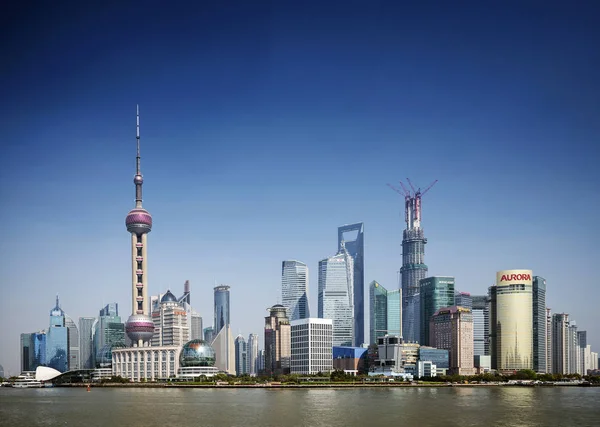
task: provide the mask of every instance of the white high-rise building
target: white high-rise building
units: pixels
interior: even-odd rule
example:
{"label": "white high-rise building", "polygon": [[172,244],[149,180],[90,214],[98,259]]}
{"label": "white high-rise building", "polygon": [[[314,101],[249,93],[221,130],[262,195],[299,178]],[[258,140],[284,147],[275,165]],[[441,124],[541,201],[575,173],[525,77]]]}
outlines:
{"label": "white high-rise building", "polygon": [[289,260],[282,262],[282,305],[286,307],[287,315],[290,320],[309,318],[308,285],[308,270],[307,265],[299,261]]}
{"label": "white high-rise building", "polygon": [[342,242],[342,248],[337,255],[319,261],[318,284],[318,317],[324,319],[331,319],[333,327],[333,346],[355,346],[354,337],[353,272],[353,259],[349,255]]}
{"label": "white high-rise building", "polygon": [[154,325],[154,333],[152,339],[152,346],[182,346],[189,341],[189,328],[187,318],[187,313],[178,302],[176,297],[168,290],[162,297],[159,304],[157,305],[152,313],[152,317]]}
{"label": "white high-rise building", "polygon": [[331,319],[311,318],[295,320],[291,322],[291,374],[304,374],[328,373],[333,370],[332,343],[332,327],[333,323]]}
{"label": "white high-rise building", "polygon": [[248,338],[248,371],[251,376],[256,376],[258,373],[258,334],[250,334]]}

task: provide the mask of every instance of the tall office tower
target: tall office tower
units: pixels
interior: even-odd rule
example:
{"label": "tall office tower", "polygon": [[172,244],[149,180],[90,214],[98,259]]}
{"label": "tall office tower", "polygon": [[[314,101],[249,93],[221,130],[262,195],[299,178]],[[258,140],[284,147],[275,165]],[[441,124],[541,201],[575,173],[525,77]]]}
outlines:
{"label": "tall office tower", "polygon": [[568,341],[569,315],[565,313],[553,313],[552,318],[552,374],[568,374],[568,353],[567,349]]}
{"label": "tall office tower", "polygon": [[547,373],[553,373],[553,338],[552,317],[551,308],[546,308],[546,357]]}
{"label": "tall office tower", "polygon": [[115,302],[107,305],[99,311],[99,316],[97,320],[94,324],[93,341],[93,366],[96,367],[96,356],[104,346],[113,344],[118,345],[125,345],[125,325],[122,323],[121,318],[118,313],[118,306]]}
{"label": "tall office tower", "polygon": [[200,314],[194,311],[189,314],[189,318],[190,340],[203,339],[203,325],[202,318]]}
{"label": "tall office tower", "polygon": [[34,334],[28,333],[21,333],[20,338],[20,364],[21,372],[25,372],[35,370],[35,368],[32,369],[33,342],[32,335]]}
{"label": "tall office tower", "polygon": [[401,181],[402,190],[388,184],[393,189],[405,198],[405,216],[406,228],[403,232],[402,249],[401,285],[402,293],[402,316],[403,338],[409,342],[417,342],[420,338],[420,297],[415,296],[419,291],[420,280],[427,277],[428,268],[424,261],[424,250],[427,240],[421,227],[421,197],[438,181],[436,180],[422,192],[419,187],[416,191],[409,179],[408,181],[412,191],[409,191]]}
{"label": "tall office tower", "polygon": [[588,346],[587,341],[587,331],[577,331],[577,338],[579,346],[579,363],[580,361],[579,373],[582,375],[587,375],[589,361],[586,360],[586,347]]}
{"label": "tall office tower", "polygon": [[533,369],[533,327],[532,274],[531,270],[506,270],[497,272],[497,280],[495,286],[490,287],[490,316],[491,354],[492,368],[501,371],[511,371],[529,369]]}
{"label": "tall office tower", "polygon": [[136,189],[135,208],[130,211],[126,217],[126,227],[131,236],[132,288],[132,313],[125,326],[126,332],[134,346],[142,347],[150,341],[154,333],[154,324],[149,314],[148,281],[147,237],[152,228],[152,218],[149,212],[142,207],[142,191],[143,179],[140,166],[140,118],[138,105],[136,119],[136,142],[137,146],[136,165],[136,173],[133,181]]}
{"label": "tall office tower", "polygon": [[474,335],[474,355],[490,355],[489,344],[489,299],[487,295],[475,296],[472,296],[472,308]]}
{"label": "tall office tower", "polygon": [[378,338],[385,336],[387,334],[388,327],[387,323],[388,319],[388,301],[386,288],[381,285],[376,281],[372,281],[369,286],[370,322],[370,344],[375,344],[378,342]]}
{"label": "tall office tower", "polygon": [[214,333],[218,334],[223,327],[230,324],[230,286],[224,285],[214,287]]}
{"label": "tall office tower", "polygon": [[402,338],[402,317],[401,313],[402,289],[395,289],[387,292],[387,318],[388,334],[397,336]]}
{"label": "tall office tower", "polygon": [[580,366],[579,353],[580,349],[578,339],[578,335],[577,326],[575,321],[571,320],[569,323],[567,334],[568,334],[568,374],[581,374],[580,370],[579,372]]}
{"label": "tall office tower", "polygon": [[94,325],[97,319],[93,317],[79,317],[79,336],[80,358],[80,365],[81,369],[94,369],[95,365],[94,360],[94,350],[93,341]]}
{"label": "tall office tower", "polygon": [[179,303],[176,297],[168,290],[162,297],[160,303],[152,313],[152,317],[154,324],[154,334],[151,342],[152,346],[182,346],[190,340],[187,312]]}
{"label": "tall office tower", "polygon": [[430,342],[434,348],[445,349],[449,351],[449,365],[451,374],[465,375],[474,375],[473,334],[473,320],[471,310],[465,307],[453,306],[439,309],[430,317]]}
{"label": "tall office tower", "polygon": [[248,338],[248,373],[252,376],[256,376],[258,373],[257,359],[258,359],[258,334],[250,334]]}
{"label": "tall office tower", "polygon": [[308,270],[307,265],[299,261],[291,260],[282,262],[282,305],[286,306],[288,318],[292,320],[308,318],[310,314],[309,312],[308,289]]}
{"label": "tall office tower", "polygon": [[532,297],[533,313],[532,311],[533,333],[533,370],[539,373],[547,373],[546,346],[547,333],[546,328],[546,280],[538,276],[533,277]]}
{"label": "tall office tower", "polygon": [[454,297],[456,306],[459,306],[471,309],[473,308],[473,300],[471,294],[466,292],[456,292]]}
{"label": "tall office tower", "polygon": [[440,309],[446,307],[450,307],[455,305],[455,278],[448,276],[434,276],[420,280],[420,336],[419,341],[421,345],[430,346],[429,327],[431,316]]}
{"label": "tall office tower", "polygon": [[212,327],[208,327],[203,329],[204,339],[206,342],[210,343],[213,341],[214,337],[214,328]]}
{"label": "tall office tower", "polygon": [[231,332],[230,319],[230,286],[224,285],[214,287],[214,321],[213,340],[211,344],[216,354],[216,367],[231,374],[235,374],[235,362],[234,339]]}
{"label": "tall office tower", "polygon": [[[353,341],[355,346],[359,346],[365,342],[364,333],[364,223],[356,223],[338,227],[338,253],[345,251],[352,257],[353,265],[352,280],[353,286],[352,290],[353,300],[353,316],[354,322]],[[348,238],[355,234],[355,239]]]}
{"label": "tall office tower", "polygon": [[264,354],[264,366],[265,374],[269,376],[275,375],[288,374],[290,370],[291,344],[291,332],[289,319],[287,318],[286,309],[283,305],[277,304],[269,309],[270,314],[265,318],[264,341],[265,339]]}
{"label": "tall office tower", "polygon": [[333,371],[332,319],[310,318],[306,319],[299,319],[291,322],[291,367],[290,372],[293,374],[310,375],[320,373],[328,373]]}
{"label": "tall office tower", "polygon": [[79,331],[76,324],[69,316],[65,315],[65,327],[67,327],[68,333],[68,370],[76,370],[80,369],[80,348]]}
{"label": "tall office tower", "polygon": [[[187,312],[187,321],[189,329],[189,340],[204,339],[203,332],[203,321],[201,315],[192,308],[191,303],[191,289],[189,280],[186,280],[184,284],[184,291],[182,296],[177,299],[178,304]],[[152,307],[156,307],[156,303],[152,303]],[[155,308],[152,309],[154,312]]]}
{"label": "tall office tower", "polygon": [[238,335],[235,341],[235,369],[236,375],[240,376],[248,373],[248,349],[247,344],[245,339],[242,335]]}
{"label": "tall office tower", "polygon": [[65,315],[63,311],[60,307],[58,295],[57,294],[55,307],[50,312],[50,327],[49,327],[46,339],[46,359],[47,365],[61,372],[65,372],[68,371],[68,355],[69,349],[68,330],[65,324]]}
{"label": "tall office tower", "polygon": [[353,274],[355,270],[353,264],[353,259],[346,250],[342,241],[342,248],[335,256],[324,259],[319,262],[318,283],[318,318],[333,319],[333,346],[353,346],[358,341],[354,339],[355,325],[353,289]]}
{"label": "tall office tower", "polygon": [[260,349],[258,352],[257,363],[256,362],[257,370],[257,375],[265,375],[265,353],[264,349]]}

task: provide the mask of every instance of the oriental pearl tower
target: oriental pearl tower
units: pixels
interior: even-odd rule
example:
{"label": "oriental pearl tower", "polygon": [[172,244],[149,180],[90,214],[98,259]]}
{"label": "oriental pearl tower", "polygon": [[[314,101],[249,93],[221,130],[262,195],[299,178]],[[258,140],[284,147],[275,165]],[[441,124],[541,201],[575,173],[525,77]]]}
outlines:
{"label": "oriental pearl tower", "polygon": [[152,218],[149,212],[142,207],[142,189],[143,179],[140,168],[140,138],[139,115],[139,106],[137,106],[136,139],[137,144],[136,171],[133,181],[135,185],[136,193],[135,208],[128,213],[125,220],[127,231],[131,233],[132,291],[132,314],[127,321],[125,329],[134,346],[142,347],[151,340],[154,332],[154,325],[152,319],[149,315],[148,287],[147,276],[147,235],[152,229]]}

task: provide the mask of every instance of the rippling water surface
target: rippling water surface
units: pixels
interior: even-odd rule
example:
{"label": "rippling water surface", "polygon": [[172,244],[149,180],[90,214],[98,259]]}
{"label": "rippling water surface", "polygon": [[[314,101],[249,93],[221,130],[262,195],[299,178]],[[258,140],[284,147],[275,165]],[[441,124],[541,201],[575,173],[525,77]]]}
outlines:
{"label": "rippling water surface", "polygon": [[547,388],[492,387],[456,388],[363,388],[341,389],[194,389],[94,388],[89,392],[84,388],[21,389],[0,388],[0,426],[203,426],[318,426],[371,427],[383,425],[406,426],[512,426],[600,426],[600,388],[561,387]]}

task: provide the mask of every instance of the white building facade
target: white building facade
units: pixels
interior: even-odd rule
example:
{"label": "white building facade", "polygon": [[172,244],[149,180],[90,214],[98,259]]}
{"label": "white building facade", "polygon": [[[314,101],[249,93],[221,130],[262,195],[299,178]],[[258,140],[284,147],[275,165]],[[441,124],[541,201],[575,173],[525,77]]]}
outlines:
{"label": "white building facade", "polygon": [[331,319],[311,318],[299,319],[291,322],[291,374],[297,374],[308,375],[306,374],[327,373],[333,371],[333,346],[332,342],[333,334],[333,323]]}
{"label": "white building facade", "polygon": [[157,347],[136,347],[117,349],[113,349],[112,354],[112,367],[113,375],[122,377],[134,382],[147,381],[154,381],[160,379],[165,379],[175,377],[179,369],[179,357],[182,346],[159,346]]}
{"label": "white building facade", "polygon": [[331,319],[333,327],[333,346],[354,346],[354,325],[353,286],[354,282],[353,275],[353,260],[343,246],[341,251],[335,256],[324,259],[319,262],[318,282],[318,317],[324,319]]}

